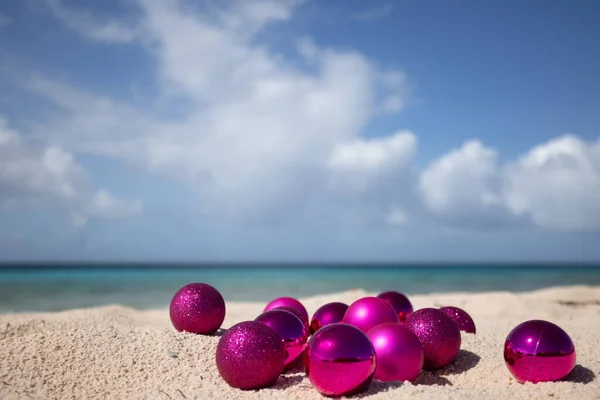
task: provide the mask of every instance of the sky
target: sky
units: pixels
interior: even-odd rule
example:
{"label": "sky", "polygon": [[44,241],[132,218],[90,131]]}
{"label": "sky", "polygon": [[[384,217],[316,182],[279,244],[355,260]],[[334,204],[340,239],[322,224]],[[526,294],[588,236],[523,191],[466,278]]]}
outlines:
{"label": "sky", "polygon": [[10,0],[0,3],[0,261],[136,261],[169,262],[219,261],[546,262],[600,262],[600,45],[600,3],[594,0],[462,1],[406,0],[109,0],[94,3],[70,0]]}

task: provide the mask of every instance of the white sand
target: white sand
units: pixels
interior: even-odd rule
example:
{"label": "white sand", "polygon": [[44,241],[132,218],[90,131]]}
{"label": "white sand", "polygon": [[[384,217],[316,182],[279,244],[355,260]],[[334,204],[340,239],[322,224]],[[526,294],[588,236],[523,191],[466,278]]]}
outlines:
{"label": "white sand", "polygon": [[[167,310],[139,311],[118,305],[57,313],[0,315],[0,399],[247,399],[322,398],[301,372],[281,377],[276,386],[258,391],[242,391],[231,388],[220,378],[214,363],[215,350],[218,338],[176,332],[171,326]],[[472,294],[460,293],[410,297],[415,308],[448,305],[458,306],[469,312],[476,322],[478,334],[463,334],[463,350],[454,364],[436,372],[423,372],[414,384],[385,384],[375,380],[366,394],[355,396],[373,399],[420,398],[443,399],[447,398],[500,399],[536,398],[600,399],[600,334],[600,288],[579,286],[544,290],[525,294],[495,293]],[[510,330],[519,323],[533,318],[549,320],[559,325],[569,333],[577,348],[578,366],[566,381],[538,384],[519,384],[511,377],[503,362],[503,342]],[[262,311],[263,303],[228,303],[228,312],[224,327],[256,317]],[[336,301],[350,302],[368,293],[357,290],[339,294],[316,297],[302,300],[311,314],[325,302]]]}

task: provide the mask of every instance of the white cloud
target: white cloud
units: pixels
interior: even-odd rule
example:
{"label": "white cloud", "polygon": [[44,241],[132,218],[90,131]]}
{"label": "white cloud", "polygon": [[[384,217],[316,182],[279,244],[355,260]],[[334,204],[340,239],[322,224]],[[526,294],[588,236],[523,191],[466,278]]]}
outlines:
{"label": "white cloud", "polygon": [[507,206],[517,215],[528,215],[539,226],[550,229],[569,230],[593,230],[600,229],[600,139],[588,144],[575,135],[565,135],[535,147],[515,162],[508,164],[504,170],[505,185],[504,192]]}
{"label": "white cloud", "polygon": [[441,157],[421,173],[419,185],[424,201],[430,211],[442,218],[459,217],[461,223],[472,223],[473,219],[497,225],[512,222],[528,220],[542,228],[557,230],[600,230],[600,140],[589,144],[574,135],[566,135],[535,147],[517,160],[506,163],[502,167],[498,164],[496,151],[486,147],[477,141],[471,141]]}
{"label": "white cloud", "polygon": [[363,22],[369,22],[381,19],[389,16],[393,12],[394,8],[394,3],[391,1],[387,1],[370,8],[364,9],[363,11],[356,13],[352,15],[352,19]]}
{"label": "white cloud", "polygon": [[82,34],[92,40],[96,40],[115,43],[128,43],[133,41],[139,34],[136,29],[133,29],[126,25],[114,20],[107,19],[100,21],[91,13],[70,8],[63,5],[61,0],[44,0],[46,4],[50,9],[54,16],[62,22],[65,26]]}
{"label": "white cloud", "polygon": [[124,217],[139,213],[142,208],[141,201],[130,202],[114,198],[107,192],[93,188],[83,168],[75,162],[72,154],[56,146],[49,146],[37,148],[28,144],[23,136],[9,127],[5,119],[0,116],[0,204],[6,207],[24,208],[31,207],[44,207],[62,210],[69,214],[76,225],[85,224],[88,218],[101,217]]}

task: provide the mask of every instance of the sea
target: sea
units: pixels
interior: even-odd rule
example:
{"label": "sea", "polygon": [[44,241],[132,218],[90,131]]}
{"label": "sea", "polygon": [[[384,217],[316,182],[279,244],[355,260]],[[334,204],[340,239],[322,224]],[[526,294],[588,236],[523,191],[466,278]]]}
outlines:
{"label": "sea", "polygon": [[302,297],[341,292],[358,288],[371,292],[394,290],[410,295],[460,291],[466,292],[501,291],[521,292],[556,286],[575,285],[600,286],[600,265],[559,264],[462,265],[352,264],[275,264],[264,265],[248,264],[150,265],[114,264],[94,265],[0,265],[0,313],[60,311],[64,310],[118,304],[140,309],[166,308],[175,292],[187,283],[200,282],[210,284],[219,290],[226,301],[250,301],[265,302],[280,296]]}

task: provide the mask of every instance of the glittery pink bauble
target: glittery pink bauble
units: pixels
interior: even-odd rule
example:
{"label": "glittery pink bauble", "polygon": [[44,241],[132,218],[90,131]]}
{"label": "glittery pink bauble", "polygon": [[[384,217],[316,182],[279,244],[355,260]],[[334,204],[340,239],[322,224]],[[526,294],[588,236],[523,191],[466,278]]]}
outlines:
{"label": "glittery pink bauble", "polygon": [[443,367],[454,361],[460,349],[461,341],[461,334],[458,326],[451,317],[441,310],[432,308],[424,308],[411,313],[407,318],[405,324],[419,339],[424,349],[424,368],[429,369],[435,369]]}
{"label": "glittery pink bauble", "polygon": [[541,320],[530,320],[517,325],[509,334],[504,345],[504,357],[507,367],[512,375],[520,382],[530,382],[534,383],[555,381],[565,377],[574,369],[576,362],[576,353],[574,345],[568,334],[558,326],[550,322]]}
{"label": "glittery pink bauble", "polygon": [[284,344],[287,354],[284,368],[287,369],[293,364],[306,348],[309,334],[308,330],[297,316],[288,311],[281,309],[275,309],[266,312],[258,316],[255,321],[261,322],[267,325],[277,332]]}
{"label": "glittery pink bauble", "polygon": [[377,359],[377,364],[374,378],[383,381],[411,381],[419,376],[424,364],[424,352],[423,347],[415,334],[404,326],[394,323],[388,323],[379,325],[369,331],[367,335],[374,347]]}
{"label": "glittery pink bauble", "polygon": [[456,307],[448,306],[440,308],[440,309],[450,316],[458,325],[460,330],[469,333],[476,334],[476,328],[473,320],[468,313],[461,309]]}
{"label": "glittery pink bauble", "polygon": [[310,330],[309,322],[308,321],[308,317],[306,316],[300,311],[296,308],[291,307],[287,306],[281,306],[283,307],[279,307],[272,309],[275,310],[284,310],[290,312],[300,319],[307,330]]}
{"label": "glittery pink bauble", "polygon": [[226,331],[219,341],[216,352],[216,364],[220,375],[230,386],[246,390],[263,388],[274,384],[283,371],[286,357],[286,353],[283,342],[277,332],[265,324],[257,321],[247,321],[236,324]]}
{"label": "glittery pink bauble", "polygon": [[304,364],[307,376],[315,388],[322,394],[328,396],[350,396],[368,388],[372,380],[376,366],[376,357],[374,348],[365,333],[353,326],[342,323],[335,323],[322,328],[311,337],[308,344],[308,348],[304,355]]}
{"label": "glittery pink bauble", "polygon": [[308,320],[309,316],[307,311],[301,302],[294,298],[288,297],[281,297],[275,299],[268,303],[263,311],[265,312],[274,309],[282,307],[290,307],[295,309],[301,313],[304,319]]}
{"label": "glittery pink bauble", "polygon": [[320,307],[315,313],[312,318],[310,326],[310,330],[311,334],[313,334],[323,327],[334,323],[338,323],[342,321],[345,314],[349,306],[340,302],[331,302],[333,303],[328,303]]}
{"label": "glittery pink bauble", "polygon": [[225,302],[218,290],[208,284],[200,283],[190,283],[177,291],[173,297],[170,306],[170,318],[175,328],[179,331],[202,334],[212,334],[219,329],[224,320],[226,312]]}
{"label": "glittery pink bauble", "polygon": [[365,333],[376,326],[385,323],[398,323],[399,321],[398,315],[390,304],[383,300],[375,297],[365,297],[356,301],[350,305],[343,318],[343,322],[357,327]]}
{"label": "glittery pink bauble", "polygon": [[377,297],[384,300],[390,304],[394,308],[398,315],[400,322],[404,322],[409,314],[413,312],[413,307],[411,303],[407,297],[403,294],[399,292],[395,291],[387,291],[380,293]]}

